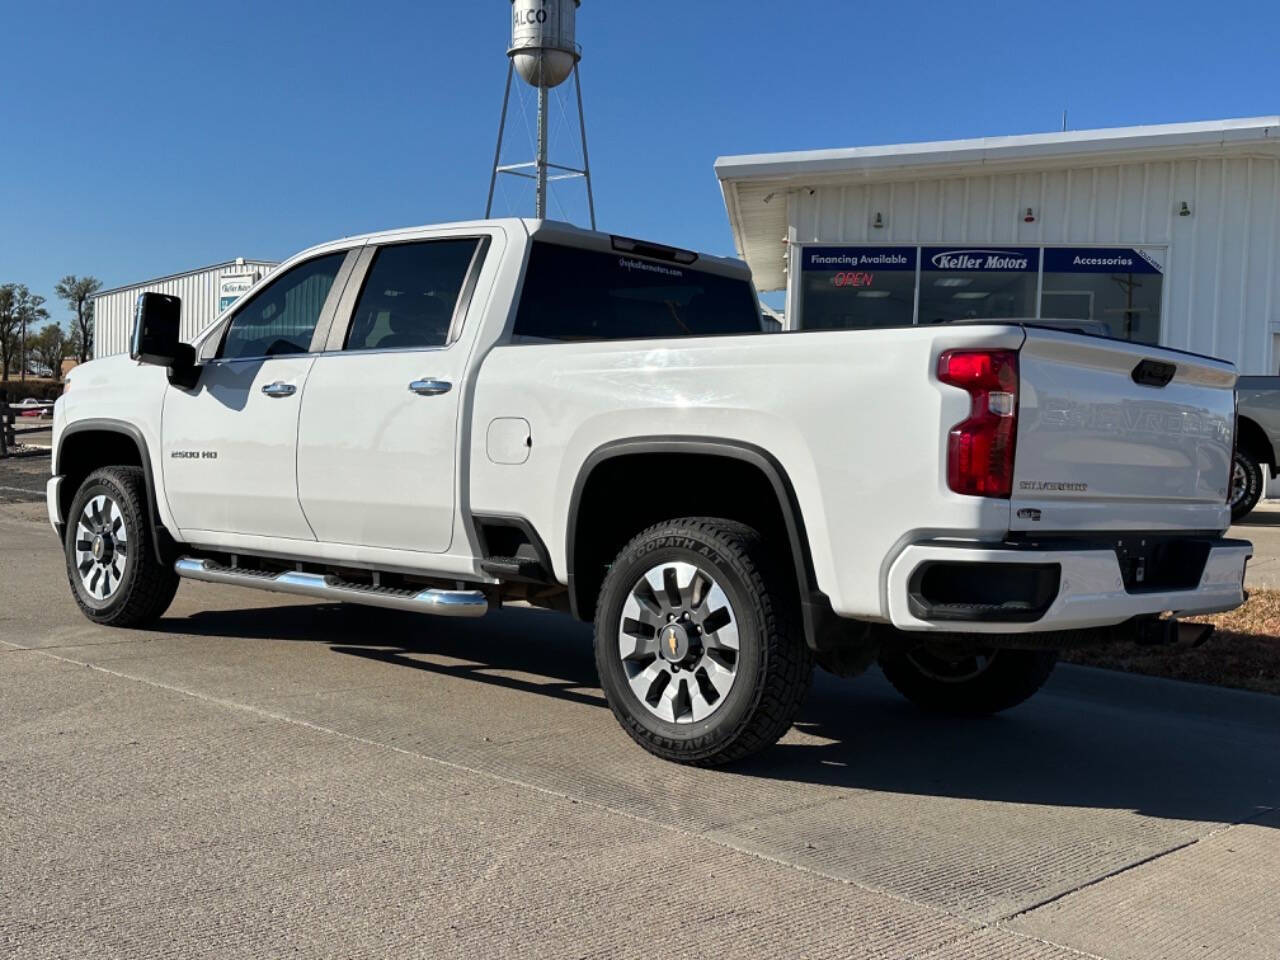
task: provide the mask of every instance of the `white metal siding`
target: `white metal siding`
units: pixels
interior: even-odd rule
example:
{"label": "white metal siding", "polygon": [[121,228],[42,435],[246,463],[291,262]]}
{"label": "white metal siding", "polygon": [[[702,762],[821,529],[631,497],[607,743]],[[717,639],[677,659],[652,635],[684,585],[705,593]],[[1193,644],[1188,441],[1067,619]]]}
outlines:
{"label": "white metal siding", "polygon": [[[1104,244],[1123,247],[1167,246],[1161,344],[1225,358],[1237,364],[1242,374],[1276,374],[1280,359],[1273,345],[1273,332],[1280,332],[1280,271],[1275,270],[1280,248],[1280,160],[1269,158],[1187,159],[929,179],[908,179],[826,186],[788,192],[791,236],[798,243]],[[1180,217],[1175,210],[1185,200],[1193,215]],[[871,226],[877,211],[886,219],[883,229]],[[788,315],[793,315],[794,290],[789,287]],[[1026,208],[1034,210],[1035,223],[1024,223]]]}
{"label": "white metal siding", "polygon": [[255,273],[265,276],[276,264],[266,261],[246,261],[242,264],[231,263],[146,284],[115,290],[94,299],[95,334],[94,357],[102,357],[128,352],[137,296],[144,292],[157,292],[179,297],[182,301],[182,339],[189,342],[219,316],[218,305],[219,281],[222,276]]}

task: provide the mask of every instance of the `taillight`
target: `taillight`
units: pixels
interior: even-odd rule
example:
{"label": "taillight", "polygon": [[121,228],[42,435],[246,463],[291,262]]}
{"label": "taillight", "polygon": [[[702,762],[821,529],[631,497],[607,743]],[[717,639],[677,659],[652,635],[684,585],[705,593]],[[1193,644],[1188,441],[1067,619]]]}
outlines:
{"label": "taillight", "polygon": [[939,356],[938,377],[941,382],[966,390],[971,398],[970,416],[950,430],[948,440],[947,477],[949,489],[959,494],[1008,499],[1012,493],[1018,406],[1018,354],[1010,350],[948,350]]}

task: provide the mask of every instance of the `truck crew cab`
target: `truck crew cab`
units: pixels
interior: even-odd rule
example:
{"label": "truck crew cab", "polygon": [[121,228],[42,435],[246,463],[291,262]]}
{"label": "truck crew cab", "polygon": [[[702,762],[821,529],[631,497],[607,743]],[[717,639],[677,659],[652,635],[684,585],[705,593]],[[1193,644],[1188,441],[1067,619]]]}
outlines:
{"label": "truck crew cab", "polygon": [[1010,321],[876,330],[765,333],[749,273],[741,263],[549,222],[498,220],[386,232],[308,249],[269,274],[191,344],[178,343],[178,302],[155,294],[141,297],[131,353],[78,367],[57,406],[48,514],[63,543],[72,595],[91,621],[125,627],[160,618],[184,578],[458,617],[476,617],[505,601],[522,600],[593,620],[600,681],[619,722],[647,750],[682,763],[727,763],[769,746],[790,727],[816,662],[847,675],[878,661],[900,692],[930,708],[982,713],[1007,708],[1029,697],[1047,678],[1058,649],[1123,633],[1168,636],[1166,612],[1205,613],[1239,606],[1250,543],[1226,539],[1236,373],[1227,362]]}

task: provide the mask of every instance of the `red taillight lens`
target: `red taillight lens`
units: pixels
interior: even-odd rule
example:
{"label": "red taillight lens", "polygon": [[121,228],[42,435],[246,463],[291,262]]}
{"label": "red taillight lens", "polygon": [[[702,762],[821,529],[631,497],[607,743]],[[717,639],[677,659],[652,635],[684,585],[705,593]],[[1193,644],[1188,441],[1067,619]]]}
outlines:
{"label": "red taillight lens", "polygon": [[971,396],[971,416],[951,429],[948,439],[947,479],[949,488],[959,494],[1008,499],[1012,492],[1018,406],[1018,357],[1015,350],[951,350],[940,354],[937,375],[941,382],[966,390]]}

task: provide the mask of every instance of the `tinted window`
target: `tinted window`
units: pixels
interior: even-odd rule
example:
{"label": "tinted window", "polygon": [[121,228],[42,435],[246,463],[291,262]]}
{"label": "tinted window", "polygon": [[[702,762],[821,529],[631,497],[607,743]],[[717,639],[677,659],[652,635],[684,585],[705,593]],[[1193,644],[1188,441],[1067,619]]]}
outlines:
{"label": "tinted window", "polygon": [[440,347],[446,344],[455,308],[478,242],[473,239],[400,244],[384,247],[377,252],[357,304],[345,348],[351,350]]}
{"label": "tinted window", "polygon": [[654,262],[631,256],[534,242],[514,332],[516,336],[555,340],[590,340],[695,336],[761,332],[762,324],[750,282],[698,271],[676,264]]}
{"label": "tinted window", "polygon": [[326,299],[346,255],[344,251],[307,261],[285,272],[247,302],[231,319],[219,356],[228,359],[302,353],[310,351],[312,338]]}

